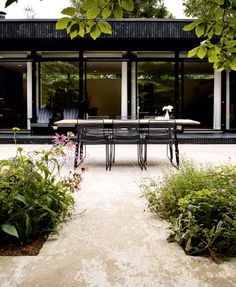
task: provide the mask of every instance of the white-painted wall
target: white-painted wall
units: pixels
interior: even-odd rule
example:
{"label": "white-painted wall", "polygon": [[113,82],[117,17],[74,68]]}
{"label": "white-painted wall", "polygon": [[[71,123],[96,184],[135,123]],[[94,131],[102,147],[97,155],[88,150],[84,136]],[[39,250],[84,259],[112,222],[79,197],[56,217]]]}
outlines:
{"label": "white-painted wall", "polygon": [[126,117],[128,114],[128,100],[127,83],[127,62],[122,62],[122,72],[121,89],[121,115],[122,117]]}
{"label": "white-painted wall", "polygon": [[30,124],[30,120],[32,117],[32,64],[31,62],[27,62],[27,129],[29,129],[31,128]]}
{"label": "white-painted wall", "polygon": [[221,73],[215,70],[214,73],[214,93],[213,114],[213,129],[216,130],[221,130]]}

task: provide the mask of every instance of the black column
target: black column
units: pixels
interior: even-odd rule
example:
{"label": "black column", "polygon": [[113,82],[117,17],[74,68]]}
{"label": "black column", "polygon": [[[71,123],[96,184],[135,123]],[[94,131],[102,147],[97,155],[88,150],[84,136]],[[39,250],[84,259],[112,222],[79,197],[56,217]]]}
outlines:
{"label": "black column", "polygon": [[181,116],[182,112],[182,108],[181,101],[182,98],[179,91],[179,53],[177,50],[175,53],[175,87],[174,92],[174,107],[175,105],[174,113],[174,117],[176,118],[180,116]]}
{"label": "black column", "polygon": [[[37,61],[33,60],[32,65],[32,80],[31,78],[32,84],[32,122],[36,122],[37,120],[37,77],[36,75],[37,71],[36,62]],[[39,75],[40,77],[40,72]],[[39,86],[40,88],[40,85]]]}
{"label": "black column", "polygon": [[84,90],[84,66],[83,55],[83,51],[80,51],[79,54],[79,60],[80,58],[79,65],[79,91],[78,108],[78,112],[79,110],[78,117],[80,118],[84,118],[84,114],[86,113],[86,102]]}

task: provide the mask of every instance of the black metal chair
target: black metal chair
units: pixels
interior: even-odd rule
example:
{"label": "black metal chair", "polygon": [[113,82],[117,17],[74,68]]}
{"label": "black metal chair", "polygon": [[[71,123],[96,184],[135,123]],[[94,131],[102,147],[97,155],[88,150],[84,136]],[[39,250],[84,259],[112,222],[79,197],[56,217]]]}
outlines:
{"label": "black metal chair", "polygon": [[118,144],[137,144],[137,150],[138,162],[141,168],[142,169],[143,169],[142,146],[140,139],[140,127],[139,120],[126,120],[120,119],[122,120],[117,120],[113,121],[112,134],[111,139],[110,137],[112,157],[111,160],[111,164],[114,164],[115,160],[115,146]]}
{"label": "black metal chair", "polygon": [[88,119],[96,119],[100,120],[105,119],[109,119],[109,116],[106,115],[102,116],[103,115],[99,116],[88,115]]}
{"label": "black metal chair", "polygon": [[[178,147],[177,128],[175,121],[164,121],[166,120],[161,121],[149,120],[147,125],[146,130],[143,131],[144,149],[144,168],[146,168],[147,164],[147,145],[150,144],[167,144],[167,156],[173,165],[178,169],[179,167],[179,151]],[[173,145],[175,148],[175,164],[173,161]]]}
{"label": "black metal chair", "polygon": [[[75,159],[74,166],[75,168],[83,161],[86,156],[86,145],[95,145],[104,144],[106,147],[106,153],[105,157],[106,163],[106,170],[111,168],[111,152],[110,147],[111,149],[109,138],[110,140],[110,134],[109,127],[104,125],[104,121],[102,120],[98,120],[94,121],[90,120],[88,120],[82,125],[77,127],[77,140],[75,152]],[[79,164],[78,162],[78,157],[80,160]]]}

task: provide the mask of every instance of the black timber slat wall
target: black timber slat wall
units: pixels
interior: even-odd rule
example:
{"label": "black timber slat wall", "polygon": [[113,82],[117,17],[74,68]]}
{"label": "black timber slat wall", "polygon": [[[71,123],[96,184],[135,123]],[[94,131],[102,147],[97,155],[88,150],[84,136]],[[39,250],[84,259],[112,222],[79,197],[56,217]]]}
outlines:
{"label": "black timber slat wall", "polygon": [[[113,33],[110,35],[103,35],[102,38],[117,39],[133,38],[134,39],[155,39],[159,38],[166,39],[196,39],[194,32],[185,32],[181,29],[191,21],[187,20],[146,20],[140,19],[138,20],[127,20],[117,21],[113,20],[109,21],[113,29]],[[69,38],[65,30],[55,30],[56,20],[0,20],[0,39],[48,39],[62,39]]]}

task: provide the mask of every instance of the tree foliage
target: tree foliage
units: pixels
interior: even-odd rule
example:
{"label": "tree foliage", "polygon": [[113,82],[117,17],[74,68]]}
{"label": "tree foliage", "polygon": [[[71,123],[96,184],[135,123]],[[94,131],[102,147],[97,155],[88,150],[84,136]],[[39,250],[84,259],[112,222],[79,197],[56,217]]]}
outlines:
{"label": "tree foliage", "polygon": [[197,18],[206,15],[210,7],[214,1],[215,0],[184,0],[183,2],[184,10],[184,14],[189,17],[192,17]]}
{"label": "tree foliage", "polygon": [[124,18],[169,18],[171,15],[164,4],[163,0],[134,0],[134,8],[132,11],[126,12],[124,14]]}
{"label": "tree foliage", "polygon": [[201,59],[207,57],[209,62],[213,64],[214,68],[219,71],[225,70],[229,71],[232,70],[236,70],[236,0],[213,0],[209,10],[208,10],[207,14],[200,17],[195,21],[188,25],[184,27],[184,30],[187,31],[195,30],[197,37],[201,38],[202,36],[203,40],[200,45],[191,50],[188,54],[190,57],[197,56]]}

